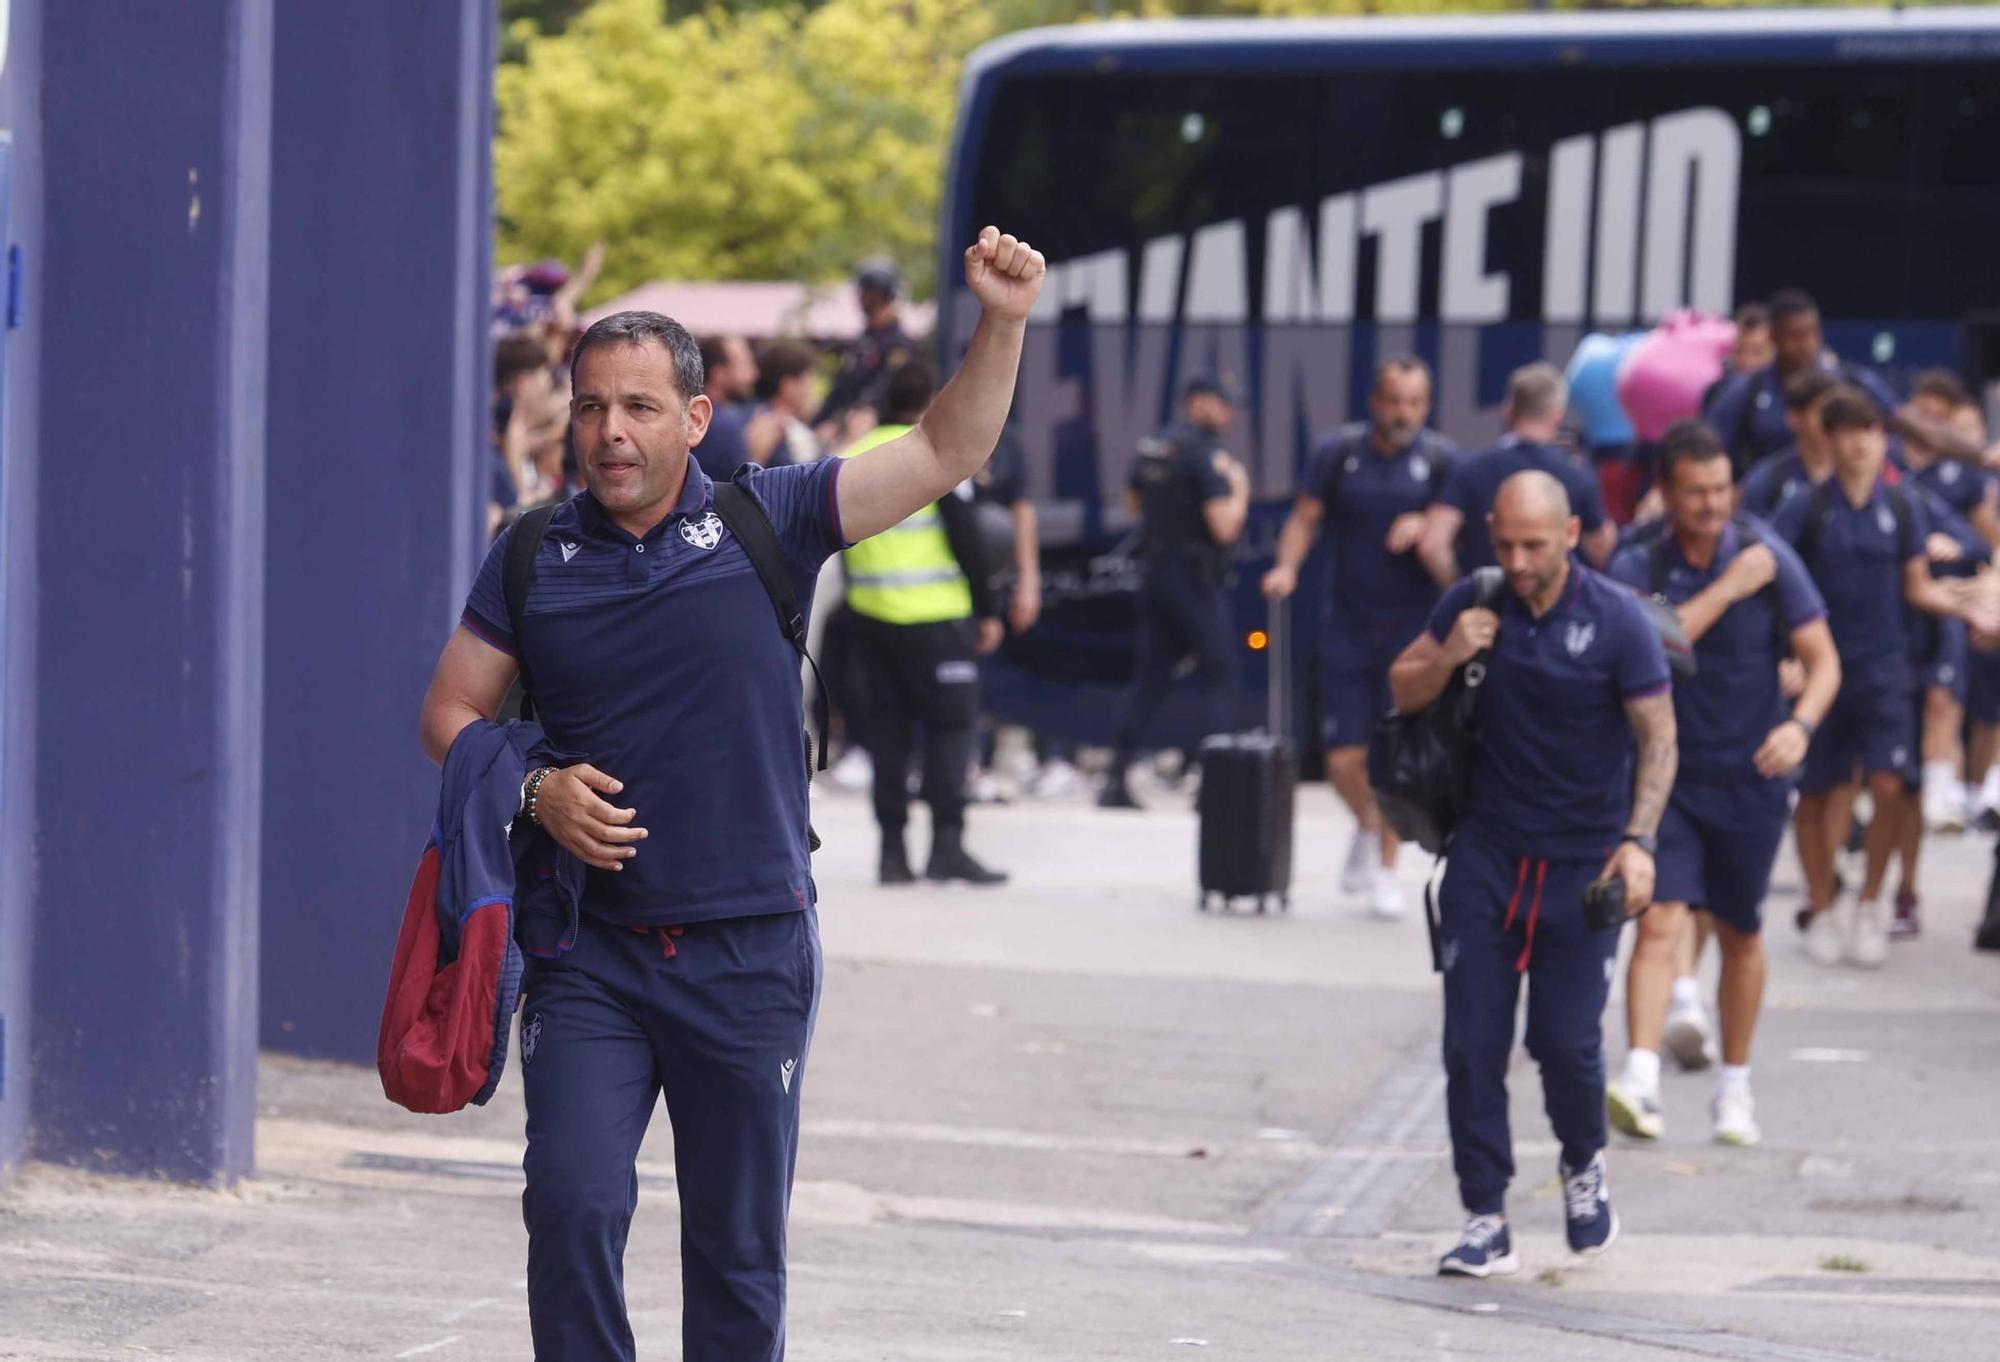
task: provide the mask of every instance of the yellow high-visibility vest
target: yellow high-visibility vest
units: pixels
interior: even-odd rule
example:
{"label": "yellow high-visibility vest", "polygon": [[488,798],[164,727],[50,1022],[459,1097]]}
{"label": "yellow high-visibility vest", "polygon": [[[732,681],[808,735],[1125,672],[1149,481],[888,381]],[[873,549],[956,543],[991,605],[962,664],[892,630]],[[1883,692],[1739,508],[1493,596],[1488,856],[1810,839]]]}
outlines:
{"label": "yellow high-visibility vest", "polygon": [[[972,598],[967,580],[952,551],[936,504],[922,508],[898,524],[843,551],[847,603],[856,613],[885,623],[907,625],[969,619],[972,613]],[[857,457],[912,430],[910,425],[880,425],[838,453],[844,459]]]}

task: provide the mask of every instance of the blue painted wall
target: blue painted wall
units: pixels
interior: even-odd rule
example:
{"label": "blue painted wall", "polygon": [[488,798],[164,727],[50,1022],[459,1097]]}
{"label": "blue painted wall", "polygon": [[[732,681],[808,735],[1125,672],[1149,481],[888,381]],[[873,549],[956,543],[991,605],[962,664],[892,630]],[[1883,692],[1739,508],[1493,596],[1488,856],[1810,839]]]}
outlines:
{"label": "blue painted wall", "polygon": [[[0,1033],[0,1179],[21,1160],[28,1144],[30,1024],[30,942],[35,900],[35,671],[38,462],[32,455],[39,420],[38,313],[26,308],[20,328],[0,333],[5,365],[0,375],[0,680]],[[15,243],[31,268],[41,255],[41,14],[37,0],[13,0],[4,66],[0,71],[0,126],[11,141],[9,209],[0,244]]]}
{"label": "blue painted wall", "polygon": [[263,1043],[276,1050],[370,1062],[403,899],[435,807],[436,775],[416,744],[417,706],[481,552],[483,495],[474,489],[487,395],[491,18],[483,0],[371,6],[366,23],[347,5],[282,4],[277,12],[267,511]]}
{"label": "blue painted wall", "polygon": [[270,74],[270,6],[250,0],[186,0],[171,6],[122,7],[115,24],[94,3],[45,6],[42,150],[49,165],[39,296],[42,356],[38,515],[38,901],[33,946],[32,1119],[37,1153],[117,1171],[196,1179],[232,1177],[250,1169],[255,1072],[256,882],[261,714],[263,401]]}
{"label": "blue painted wall", "polygon": [[6,238],[25,249],[25,324],[8,334],[0,393],[0,1179],[26,1154],[126,1173],[225,1183],[252,1168],[257,1045],[368,1059],[406,880],[429,820],[436,777],[416,750],[416,703],[478,559],[486,402],[493,12],[489,0],[274,6],[271,0],[188,0],[137,6],[106,0],[12,0],[0,108],[15,164]]}

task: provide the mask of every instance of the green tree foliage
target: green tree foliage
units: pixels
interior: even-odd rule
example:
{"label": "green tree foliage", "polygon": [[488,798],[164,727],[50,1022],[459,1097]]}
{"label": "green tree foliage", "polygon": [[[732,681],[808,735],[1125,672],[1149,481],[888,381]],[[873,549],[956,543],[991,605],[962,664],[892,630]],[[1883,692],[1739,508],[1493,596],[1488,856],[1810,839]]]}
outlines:
{"label": "green tree foliage", "polygon": [[978,0],[832,0],[815,8],[714,9],[669,21],[660,0],[594,0],[559,34],[540,34],[529,21],[509,31],[522,56],[498,72],[496,170],[502,259],[579,256],[594,239],[611,243],[598,298],[651,279],[836,279],[863,255],[890,254],[921,290],[928,280],[943,155],[963,56],[994,33],[987,10]]}
{"label": "green tree foliage", "polygon": [[[928,293],[943,163],[964,57],[991,36],[1028,27],[1129,17],[1406,14],[1529,9],[1526,0],[501,0],[506,29],[497,87],[499,128],[495,154],[500,259],[579,258],[593,240],[611,244],[592,302],[652,279],[837,279],[864,255],[888,254],[899,261],[916,293]],[[1554,0],[1554,9],[1639,8],[1649,0]]]}

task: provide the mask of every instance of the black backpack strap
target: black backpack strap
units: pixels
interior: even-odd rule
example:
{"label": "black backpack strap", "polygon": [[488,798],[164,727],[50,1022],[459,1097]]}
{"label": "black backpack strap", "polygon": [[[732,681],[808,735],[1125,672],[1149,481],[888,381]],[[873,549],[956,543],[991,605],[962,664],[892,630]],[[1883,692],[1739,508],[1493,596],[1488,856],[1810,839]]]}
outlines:
{"label": "black backpack strap", "polygon": [[1347,461],[1361,449],[1366,438],[1367,428],[1364,423],[1359,430],[1343,429],[1337,436],[1333,454],[1321,492],[1322,507],[1330,510],[1338,499],[1345,475]]}
{"label": "black backpack strap", "polygon": [[1899,552],[1898,569],[1911,558],[1925,555],[1925,545],[1916,541],[1914,518],[1907,491],[1899,485],[1885,484],[1883,490],[1895,522]]}
{"label": "black backpack strap", "polygon": [[1818,546],[1823,522],[1830,512],[1833,492],[1837,480],[1832,475],[1813,488],[1809,495],[1802,528],[1796,548],[1808,571],[1812,571],[1818,555]]}
{"label": "black backpack strap", "polygon": [[523,631],[525,608],[534,584],[538,551],[551,520],[560,503],[552,503],[526,512],[517,519],[510,532],[503,562],[502,591],[519,670],[517,685],[520,692],[518,712],[523,719],[533,718],[532,684],[528,676]]}
{"label": "black backpack strap", "polygon": [[1664,534],[1652,539],[1647,548],[1648,562],[1649,594],[1664,600],[1670,567],[1667,555],[1667,540]]}
{"label": "black backpack strap", "polygon": [[[1781,660],[1791,655],[1791,629],[1785,614],[1775,575],[1759,592],[1758,597],[1771,616],[1771,637],[1774,657]],[[1764,538],[1751,517],[1739,514],[1732,518],[1738,530],[1741,547],[1745,549],[1764,544]]]}
{"label": "black backpack strap", "polygon": [[783,636],[813,672],[815,683],[815,717],[821,737],[815,760],[813,738],[808,734],[808,772],[827,769],[826,738],[831,722],[830,700],[823,679],[807,648],[807,625],[789,574],[779,539],[764,509],[754,496],[732,481],[714,484],[714,506],[718,515],[744,549],[774,608]]}

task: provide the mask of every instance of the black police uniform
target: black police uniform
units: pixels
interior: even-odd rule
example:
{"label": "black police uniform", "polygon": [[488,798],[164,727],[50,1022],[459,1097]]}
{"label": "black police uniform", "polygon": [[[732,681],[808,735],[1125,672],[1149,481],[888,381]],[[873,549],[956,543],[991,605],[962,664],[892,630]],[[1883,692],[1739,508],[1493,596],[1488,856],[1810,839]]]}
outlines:
{"label": "black police uniform", "polygon": [[1221,442],[1218,433],[1182,421],[1143,445],[1129,484],[1139,499],[1142,521],[1140,551],[1145,573],[1138,601],[1135,685],[1124,706],[1116,740],[1113,794],[1122,788],[1123,774],[1165,698],[1175,667],[1190,654],[1195,658],[1194,680],[1202,692],[1202,736],[1225,730],[1232,684],[1230,637],[1222,588],[1224,550],[1212,538],[1203,515],[1204,503],[1231,495],[1228,480],[1215,465]]}
{"label": "black police uniform", "polygon": [[916,356],[918,348],[902,329],[899,321],[892,321],[886,327],[868,329],[844,352],[827,396],[811,423],[816,426],[840,418],[853,408],[878,406],[887,374],[898,365]]}

